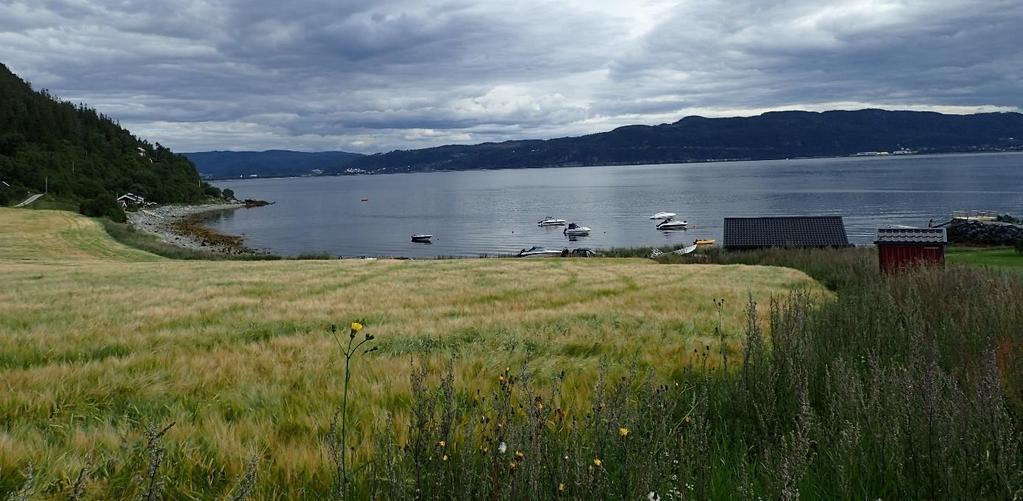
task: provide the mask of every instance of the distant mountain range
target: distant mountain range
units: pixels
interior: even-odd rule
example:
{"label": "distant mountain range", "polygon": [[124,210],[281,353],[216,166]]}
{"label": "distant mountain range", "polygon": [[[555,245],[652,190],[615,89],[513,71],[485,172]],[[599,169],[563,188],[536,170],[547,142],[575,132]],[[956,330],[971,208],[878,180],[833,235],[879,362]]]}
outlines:
{"label": "distant mountain range", "polygon": [[332,174],[342,173],[347,164],[364,155],[340,151],[305,152],[281,150],[257,151],[219,151],[184,153],[195,165],[202,176],[211,179],[221,179],[245,177],[278,177]]}
{"label": "distant mountain range", "polygon": [[633,125],[591,135],[544,140],[511,141],[464,146],[445,146],[415,150],[400,150],[358,158],[347,166],[373,172],[400,172],[417,171],[671,163],[705,161],[782,159],[787,158],[845,156],[868,152],[912,151],[922,153],[1023,150],[1023,113],[990,113],[967,115],[951,115],[929,112],[892,111],[868,109],[856,111],[805,112],[801,111],[771,112],[752,117],[722,118],[686,117],[674,123],[654,126]]}
{"label": "distant mountain range", "polygon": [[603,133],[546,140],[526,140],[470,145],[456,145],[364,155],[341,152],[304,153],[291,151],[186,153],[205,177],[218,178],[260,176],[333,175],[337,174],[516,168],[674,163],[737,160],[760,160],[811,157],[828,157],[886,153],[942,153],[988,151],[1023,151],[1023,113],[987,113],[967,115],[951,115],[932,112],[894,111],[867,109],[855,111],[806,112],[802,111],[771,112],[751,117],[721,118],[687,117],[671,124],[625,126]]}

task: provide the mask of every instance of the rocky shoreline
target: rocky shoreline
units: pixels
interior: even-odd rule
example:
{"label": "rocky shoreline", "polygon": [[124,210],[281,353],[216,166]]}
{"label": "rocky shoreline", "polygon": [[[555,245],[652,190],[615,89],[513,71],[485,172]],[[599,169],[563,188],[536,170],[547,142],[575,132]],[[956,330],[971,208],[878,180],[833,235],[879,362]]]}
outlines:
{"label": "rocky shoreline", "polygon": [[161,242],[190,250],[227,255],[257,254],[257,252],[245,246],[243,237],[224,235],[210,229],[202,224],[203,215],[210,212],[242,209],[249,207],[244,203],[226,203],[224,204],[187,205],[171,205],[142,209],[127,213],[128,223],[133,229],[156,236]]}
{"label": "rocky shoreline", "polygon": [[1023,239],[1023,226],[1006,222],[965,220],[955,219],[948,224],[947,228],[949,242],[975,245],[987,245],[1010,246]]}

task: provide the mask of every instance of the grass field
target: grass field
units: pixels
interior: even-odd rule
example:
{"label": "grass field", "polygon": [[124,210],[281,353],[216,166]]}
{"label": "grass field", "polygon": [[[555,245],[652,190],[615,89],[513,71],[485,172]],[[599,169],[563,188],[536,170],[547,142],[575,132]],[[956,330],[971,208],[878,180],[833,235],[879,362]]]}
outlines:
{"label": "grass field", "polygon": [[1011,247],[973,247],[953,246],[946,249],[946,258],[949,263],[955,265],[967,265],[993,267],[1023,272],[1023,254],[1018,253]]}
{"label": "grass field", "polygon": [[633,361],[669,375],[701,361],[698,354],[718,347],[713,332],[720,316],[713,300],[724,298],[721,320],[728,350],[739,350],[747,295],[761,301],[799,289],[822,291],[815,281],[792,269],[737,265],[657,265],[648,260],[610,259],[399,261],[322,261],[218,262],[169,260],[112,241],[97,222],[66,212],[0,208],[0,494],[22,484],[26,465],[34,465],[35,484],[43,497],[64,497],[91,453],[93,459],[87,491],[92,498],[118,498],[136,489],[138,466],[124,461],[142,440],[143,426],[175,423],[166,436],[170,497],[207,499],[228,490],[253,453],[267,458],[261,469],[260,498],[284,498],[325,491],[332,482],[322,442],[339,401],[341,369],[328,325],[360,319],[375,336],[379,350],[358,362],[353,379],[356,456],[367,457],[370,442],[365,434],[386,409],[401,417],[409,401],[408,381],[413,359],[425,359],[438,366],[453,356],[460,380],[477,389],[490,390],[505,367],[526,362],[537,371],[573,374],[564,393],[568,407],[586,405],[600,360],[610,360],[613,373]]}

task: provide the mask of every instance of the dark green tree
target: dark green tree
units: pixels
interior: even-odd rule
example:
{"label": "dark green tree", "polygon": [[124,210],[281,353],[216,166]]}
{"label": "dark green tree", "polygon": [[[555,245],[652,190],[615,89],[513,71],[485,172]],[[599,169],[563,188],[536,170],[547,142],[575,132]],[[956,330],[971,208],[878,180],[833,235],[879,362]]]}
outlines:
{"label": "dark green tree", "polygon": [[108,193],[102,193],[94,198],[84,201],[80,206],[80,212],[84,215],[92,217],[106,217],[116,222],[126,222],[127,218],[125,213],[121,206],[114,196]]}

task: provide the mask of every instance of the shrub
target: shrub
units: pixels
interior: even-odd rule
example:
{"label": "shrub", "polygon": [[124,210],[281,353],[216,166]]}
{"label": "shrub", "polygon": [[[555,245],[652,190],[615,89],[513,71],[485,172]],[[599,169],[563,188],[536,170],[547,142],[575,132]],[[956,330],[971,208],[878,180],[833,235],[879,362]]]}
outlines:
{"label": "shrub", "polygon": [[1018,239],[1015,243],[1014,247],[1017,253],[1023,254],[1023,239]]}
{"label": "shrub", "polygon": [[127,218],[123,209],[114,196],[108,193],[103,193],[93,198],[82,203],[80,207],[80,213],[87,216],[94,217],[105,217],[117,222],[126,222]]}
{"label": "shrub", "polygon": [[235,200],[235,194],[232,189],[228,188],[224,188],[221,192],[224,199],[229,201],[234,200]]}

